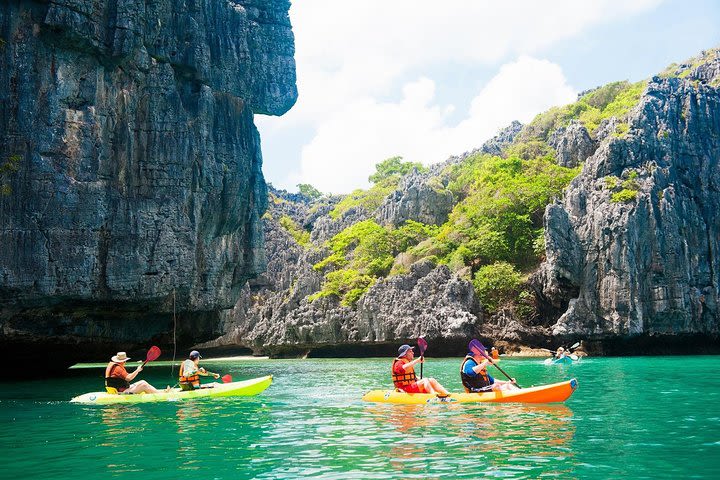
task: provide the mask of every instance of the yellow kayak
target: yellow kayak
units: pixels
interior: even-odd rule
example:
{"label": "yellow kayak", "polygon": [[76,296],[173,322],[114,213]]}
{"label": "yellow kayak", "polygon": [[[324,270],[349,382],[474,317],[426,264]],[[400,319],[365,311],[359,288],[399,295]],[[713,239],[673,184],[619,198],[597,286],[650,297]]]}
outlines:
{"label": "yellow kayak", "polygon": [[417,393],[413,394],[407,393],[397,390],[374,390],[365,394],[362,399],[368,402],[403,404],[450,403],[475,403],[484,402],[503,403],[508,402],[531,403],[545,403],[562,402],[569,398],[578,386],[576,378],[563,382],[552,384],[513,390],[478,393],[452,393],[446,397],[439,397],[434,394]]}
{"label": "yellow kayak", "polygon": [[220,384],[210,388],[203,388],[190,391],[183,391],[179,388],[152,394],[147,393],[135,394],[112,394],[104,392],[91,392],[72,398],[70,403],[95,404],[103,405],[112,404],[143,403],[150,402],[179,401],[205,397],[217,397],[250,396],[257,395],[269,387],[272,382],[272,375],[243,381]]}

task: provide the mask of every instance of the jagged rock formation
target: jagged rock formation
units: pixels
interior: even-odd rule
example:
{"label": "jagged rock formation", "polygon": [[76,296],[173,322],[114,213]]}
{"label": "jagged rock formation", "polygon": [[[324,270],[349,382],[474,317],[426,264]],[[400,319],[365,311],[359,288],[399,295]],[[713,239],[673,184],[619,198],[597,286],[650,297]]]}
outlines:
{"label": "jagged rock formation", "polygon": [[442,225],[446,221],[455,203],[453,195],[439,179],[431,173],[423,174],[416,171],[403,178],[397,190],[388,196],[375,214],[375,218],[378,223],[398,226],[409,220],[431,225]]}
{"label": "jagged rock formation", "polygon": [[492,155],[502,156],[506,147],[512,143],[523,128],[523,124],[516,120],[503,129],[494,137],[484,143],[479,150],[480,152]]}
{"label": "jagged rock formation", "polygon": [[602,338],[648,334],[690,334],[717,335],[720,328],[720,254],[720,91],[710,85],[718,80],[720,56],[716,51],[713,59],[689,72],[686,79],[654,77],[629,121],[629,131],[624,135],[608,135],[584,166],[582,174],[573,181],[563,200],[547,207],[546,214],[547,261],[540,269],[537,279],[546,302],[560,308],[566,305],[567,309],[552,328],[557,335],[579,334]]}
{"label": "jagged rock formation", "polygon": [[548,140],[548,144],[556,150],[557,158],[557,163],[562,166],[573,168],[584,162],[588,157],[594,153],[596,146],[585,127],[580,123],[576,121],[572,121],[567,127],[562,127],[555,131]]}
{"label": "jagged rock formation", "polygon": [[[532,306],[534,312],[522,314],[515,307],[501,308],[491,316],[482,314],[469,279],[471,265],[454,273],[402,252],[395,260],[410,272],[378,280],[353,308],[343,306],[332,296],[309,302],[307,296],[319,290],[322,278],[311,266],[326,255],[321,244],[343,229],[368,218],[395,226],[408,219],[440,224],[452,207],[436,200],[447,184],[442,172],[478,152],[503,155],[523,127],[517,123],[480,148],[432,167],[428,174],[410,173],[375,212],[352,208],[333,220],[327,215],[335,203],[329,202],[294,220],[307,227],[315,246],[298,249],[287,243],[290,236],[266,224],[268,240],[281,233],[273,254],[290,259],[277,267],[262,288],[252,285],[227,321],[228,334],[206,345],[241,345],[259,352],[281,355],[323,351],[338,355],[393,352],[389,345],[423,334],[446,353],[457,353],[469,336],[488,338],[510,349],[525,345],[551,346],[553,342],[586,339],[588,351],[621,353],[654,346],[649,335],[694,335],[716,340],[720,323],[719,295],[720,199],[720,98],[717,90],[719,56],[716,50],[699,62],[692,62],[667,75],[652,79],[638,104],[627,117],[603,119],[592,137],[581,123],[573,122],[548,133],[547,144],[556,150],[558,163],[568,166],[584,163],[583,173],[572,182],[563,198],[548,206],[545,215],[546,258],[527,287],[537,293],[525,307]],[[663,348],[673,348],[667,336],[655,343]],[[617,345],[635,340],[624,349]]]}
{"label": "jagged rock formation", "polygon": [[[200,348],[248,348],[257,354],[294,355],[311,351],[343,355],[371,351],[385,352],[391,343],[423,335],[443,341],[434,348],[458,355],[466,346],[468,337],[481,331],[483,317],[479,303],[471,283],[445,266],[434,267],[430,262],[409,260],[409,272],[380,281],[371,287],[354,308],[342,306],[336,298],[328,297],[309,301],[307,297],[320,290],[323,276],[311,267],[325,256],[324,242],[351,225],[370,218],[392,225],[398,225],[408,219],[438,225],[445,221],[453,206],[453,198],[440,174],[444,168],[468,157],[471,152],[434,166],[426,173],[413,172],[404,177],[396,191],[390,194],[374,213],[361,208],[350,208],[334,219],[328,214],[340,199],[336,197],[322,200],[311,207],[307,200],[299,200],[286,192],[271,189],[269,209],[263,220],[268,260],[268,271],[248,284],[234,308],[224,315],[224,335],[214,340],[200,344]],[[507,146],[523,126],[518,122],[514,123],[474,152]],[[310,232],[311,245],[299,245],[278,220],[285,215]]]}
{"label": "jagged rock formation", "polygon": [[218,331],[218,311],[232,306],[246,280],[265,270],[265,261],[260,221],[267,199],[257,130],[253,123],[253,113],[283,114],[296,100],[293,36],[288,18],[288,0],[178,3],[170,1],[29,0],[3,3],[0,8],[0,160],[20,157],[19,171],[10,178],[11,195],[0,196],[0,318],[3,345],[28,355],[43,354],[71,362],[84,354],[132,347],[171,328],[174,306],[183,317],[192,312],[192,322],[181,322],[181,334],[191,332],[195,340]]}

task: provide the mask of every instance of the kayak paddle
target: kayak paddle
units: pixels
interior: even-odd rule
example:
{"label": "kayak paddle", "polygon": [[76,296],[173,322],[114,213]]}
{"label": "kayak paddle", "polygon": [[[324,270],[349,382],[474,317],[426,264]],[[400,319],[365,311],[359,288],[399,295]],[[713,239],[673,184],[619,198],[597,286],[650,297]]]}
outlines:
{"label": "kayak paddle", "polygon": [[161,352],[160,348],[156,346],[152,346],[148,351],[146,356],[146,360],[142,363],[141,367],[144,367],[148,362],[156,360],[161,354]]}
{"label": "kayak paddle", "polygon": [[[227,374],[223,376],[222,375],[221,379],[223,383],[230,383],[232,382],[232,378],[230,374]],[[212,375],[220,375],[216,373],[214,373],[216,372],[205,371],[205,373]]]}
{"label": "kayak paddle", "polygon": [[[428,345],[425,339],[421,337],[420,336],[417,340],[418,346],[420,353],[421,358],[424,358],[424,353],[427,349]],[[423,363],[421,363],[420,372],[420,379],[424,378],[423,377]]]}
{"label": "kayak paddle", "polygon": [[479,340],[473,339],[469,344],[469,349],[474,353],[479,354],[483,356],[493,365],[505,375],[517,388],[521,388],[517,383],[513,381],[511,377],[498,365],[488,356],[486,349]]}

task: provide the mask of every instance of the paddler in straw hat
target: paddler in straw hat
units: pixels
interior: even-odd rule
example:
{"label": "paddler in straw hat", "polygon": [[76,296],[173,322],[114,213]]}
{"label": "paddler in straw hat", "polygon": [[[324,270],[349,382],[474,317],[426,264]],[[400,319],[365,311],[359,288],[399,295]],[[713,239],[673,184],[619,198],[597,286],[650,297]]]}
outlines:
{"label": "paddler in straw hat", "polygon": [[130,383],[143,369],[142,365],[138,366],[132,373],[128,373],[125,367],[125,363],[130,359],[125,352],[118,352],[115,356],[111,357],[111,361],[107,365],[105,373],[105,385],[110,393],[113,389],[118,393],[130,394],[141,393],[158,393],[159,391],[150,384],[143,380],[130,384]]}

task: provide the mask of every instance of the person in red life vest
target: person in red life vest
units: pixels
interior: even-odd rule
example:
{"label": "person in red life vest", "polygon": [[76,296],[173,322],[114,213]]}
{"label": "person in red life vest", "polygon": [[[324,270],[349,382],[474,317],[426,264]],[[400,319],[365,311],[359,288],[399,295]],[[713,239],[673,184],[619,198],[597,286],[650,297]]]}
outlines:
{"label": "person in red life vest", "polygon": [[395,387],[407,393],[426,393],[437,394],[440,396],[447,396],[448,392],[438,381],[432,378],[417,379],[414,370],[416,364],[424,362],[424,357],[414,359],[414,352],[412,347],[406,344],[399,347],[398,352],[398,356],[394,359],[392,367],[392,379]]}
{"label": "person in red life vest", "polygon": [[[490,363],[490,360],[481,355],[479,352],[469,352],[464,359],[460,369],[461,381],[467,393],[477,393],[495,390],[513,390],[517,388],[513,385],[515,379],[508,381],[503,381],[495,379],[487,373],[487,367]],[[498,364],[499,359],[493,362]]]}
{"label": "person in red life vest", "polygon": [[125,368],[125,362],[130,359],[125,352],[119,352],[112,357],[106,368],[105,377],[105,382],[106,388],[114,389],[118,392],[127,394],[136,393],[157,393],[160,391],[143,380],[130,384],[143,369],[142,365],[137,367],[132,373],[128,373]]}
{"label": "person in red life vest", "polygon": [[491,350],[491,356],[493,360],[495,360],[499,359],[499,353],[496,347],[492,347]]}
{"label": "person in red life vest", "polygon": [[[199,375],[212,376],[216,379],[219,378],[219,374],[207,372],[204,368],[199,367],[199,361],[202,357],[198,351],[195,350],[191,351],[188,359],[187,359],[181,364],[179,372],[179,383],[182,390],[186,391],[201,388]],[[215,386],[214,383],[204,386],[208,388]]]}

